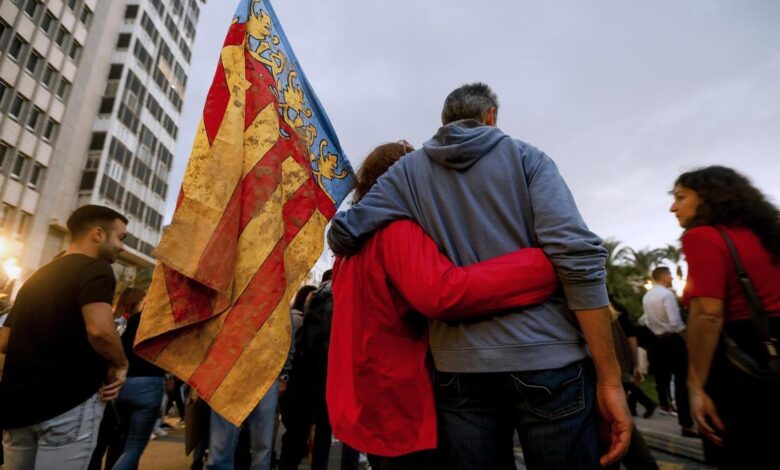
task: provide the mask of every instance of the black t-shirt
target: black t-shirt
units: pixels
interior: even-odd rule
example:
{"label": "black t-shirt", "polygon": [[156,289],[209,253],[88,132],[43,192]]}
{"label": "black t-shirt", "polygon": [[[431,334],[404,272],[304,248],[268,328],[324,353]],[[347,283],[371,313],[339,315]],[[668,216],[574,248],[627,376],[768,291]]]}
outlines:
{"label": "black t-shirt", "polygon": [[127,321],[127,327],[122,336],[122,344],[129,363],[128,377],[161,377],[165,375],[165,371],[135,354],[133,350],[133,345],[140,323],[142,313],[138,313],[130,317]]}
{"label": "black t-shirt", "polygon": [[81,309],[83,305],[100,302],[111,304],[116,282],[111,267],[107,262],[79,254],[70,254],[57,259],[41,268],[31,276],[20,290],[5,326],[11,328],[2,382],[0,384],[0,422],[7,429],[35,424],[57,416],[75,407],[97,392],[106,377],[108,363],[90,346]]}

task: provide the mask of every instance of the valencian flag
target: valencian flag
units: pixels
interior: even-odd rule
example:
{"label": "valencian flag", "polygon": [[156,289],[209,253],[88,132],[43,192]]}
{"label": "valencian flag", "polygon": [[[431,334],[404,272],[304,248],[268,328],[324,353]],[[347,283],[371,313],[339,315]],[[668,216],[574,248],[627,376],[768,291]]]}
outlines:
{"label": "valencian flag", "polygon": [[138,354],[189,383],[221,416],[238,425],[247,417],[279,375],[291,342],[289,302],[322,252],[325,226],[353,185],[354,175],[327,117],[305,77],[268,0],[242,0],[229,29],[198,130],[171,225],[167,228],[155,254],[159,260],[146,301],[135,347]]}

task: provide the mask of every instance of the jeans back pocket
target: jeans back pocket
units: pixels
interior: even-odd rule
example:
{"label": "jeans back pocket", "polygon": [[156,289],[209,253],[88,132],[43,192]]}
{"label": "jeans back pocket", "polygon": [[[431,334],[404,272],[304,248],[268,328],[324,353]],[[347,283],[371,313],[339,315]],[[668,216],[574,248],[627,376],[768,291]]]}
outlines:
{"label": "jeans back pocket", "polygon": [[559,419],[579,412],[585,409],[585,376],[583,367],[581,362],[577,362],[563,368],[548,370],[517,372],[511,374],[514,382],[515,390],[519,395],[521,406],[531,413],[541,418],[549,420]]}

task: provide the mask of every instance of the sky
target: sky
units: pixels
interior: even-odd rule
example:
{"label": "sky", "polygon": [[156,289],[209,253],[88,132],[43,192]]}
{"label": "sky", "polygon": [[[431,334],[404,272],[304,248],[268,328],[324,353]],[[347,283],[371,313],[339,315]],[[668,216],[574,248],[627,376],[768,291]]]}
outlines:
{"label": "sky", "polygon": [[[275,0],[273,6],[304,71],[333,123],[345,152],[356,170],[369,150],[382,143],[403,138],[418,147],[439,128],[442,103],[449,92],[463,84],[481,80],[492,87],[500,99],[498,126],[507,134],[543,149],[557,164],[590,228],[604,238],[613,237],[634,248],[658,248],[677,241],[682,232],[669,210],[672,184],[681,172],[711,164],[728,165],[745,174],[776,203],[780,205],[780,2],[773,0],[730,1],[724,0],[657,0],[646,2],[561,0],[553,2],[506,0],[341,0],[336,2]],[[224,37],[238,0],[210,0],[203,9],[197,34],[166,215],[169,221]]]}

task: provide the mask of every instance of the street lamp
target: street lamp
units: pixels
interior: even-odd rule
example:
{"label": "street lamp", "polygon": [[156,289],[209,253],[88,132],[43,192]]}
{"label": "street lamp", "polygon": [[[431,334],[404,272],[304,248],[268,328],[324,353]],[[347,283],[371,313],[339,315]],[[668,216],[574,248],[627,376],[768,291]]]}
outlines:
{"label": "street lamp", "polygon": [[13,258],[9,258],[11,259],[6,260],[3,267],[9,279],[9,281],[14,280],[14,281],[18,279],[21,273],[21,267],[18,266]]}

